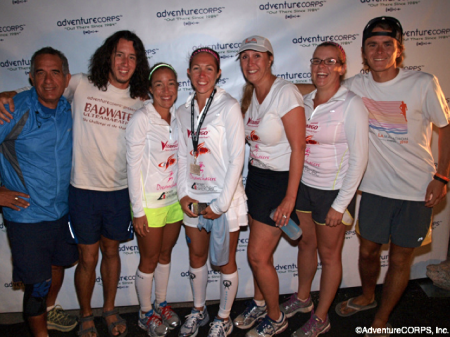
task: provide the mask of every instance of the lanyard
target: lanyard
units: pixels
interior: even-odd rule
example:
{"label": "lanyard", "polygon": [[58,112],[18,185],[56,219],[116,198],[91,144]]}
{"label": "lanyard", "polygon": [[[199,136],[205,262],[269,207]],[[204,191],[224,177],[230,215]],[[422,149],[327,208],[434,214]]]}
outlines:
{"label": "lanyard", "polygon": [[197,150],[200,134],[201,127],[211,104],[214,96],[216,92],[216,89],[214,89],[211,94],[206,105],[203,110],[203,112],[198,124],[197,131],[198,132],[195,132],[194,127],[194,116],[195,94],[192,99],[191,104],[191,135],[193,146],[193,150],[194,160],[196,160],[198,155]]}

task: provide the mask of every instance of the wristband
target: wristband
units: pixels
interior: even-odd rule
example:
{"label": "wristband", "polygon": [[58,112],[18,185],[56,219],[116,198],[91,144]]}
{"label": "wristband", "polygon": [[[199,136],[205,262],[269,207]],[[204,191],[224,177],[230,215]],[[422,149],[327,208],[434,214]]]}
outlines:
{"label": "wristband", "polygon": [[447,177],[438,173],[435,173],[435,175],[447,181],[448,183],[450,179]]}
{"label": "wristband", "polygon": [[439,176],[435,174],[433,178],[438,181],[442,182],[443,184],[447,185],[449,181],[447,178],[447,180],[442,178]]}

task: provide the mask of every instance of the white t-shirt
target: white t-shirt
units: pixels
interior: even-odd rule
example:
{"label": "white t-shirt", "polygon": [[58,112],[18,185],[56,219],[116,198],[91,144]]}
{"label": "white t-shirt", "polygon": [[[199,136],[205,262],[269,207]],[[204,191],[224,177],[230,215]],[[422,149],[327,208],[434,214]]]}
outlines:
{"label": "white t-shirt", "polygon": [[369,159],[367,169],[359,189],[365,192],[395,199],[415,201],[424,201],[426,189],[436,171],[430,147],[432,131],[432,123],[439,127],[447,126],[449,117],[448,107],[436,77],[428,73],[400,69],[398,75],[388,82],[378,83],[374,81],[371,73],[357,75],[345,81],[345,86],[361,97],[369,112]]}
{"label": "white t-shirt", "polygon": [[304,97],[306,122],[306,140],[305,159],[302,179],[302,183],[313,188],[324,190],[340,190],[332,205],[336,211],[343,213],[347,207],[356,191],[366,168],[368,157],[368,112],[363,103],[361,98],[342,86],[328,102],[319,105],[315,109],[313,100],[317,92],[317,89]]}
{"label": "white t-shirt", "polygon": [[[242,181],[242,172],[244,160],[245,145],[243,119],[239,103],[222,89],[218,88],[202,125],[199,138],[197,163],[200,167],[200,177],[190,173],[190,165],[194,163],[193,146],[191,135],[191,105],[192,95],[188,97],[186,104],[181,105],[176,111],[179,128],[178,195],[180,200],[186,195],[199,201],[208,203],[216,199],[210,206],[212,211],[218,215],[227,212],[233,199],[245,197],[245,193]],[[201,115],[196,100],[194,112],[194,127],[196,132]]]}
{"label": "white t-shirt", "polygon": [[264,169],[269,169],[275,171],[289,171],[291,149],[281,118],[293,109],[297,107],[303,107],[303,100],[302,96],[295,85],[283,79],[277,78],[273,84],[269,92],[261,105],[257,100],[255,91],[253,92],[252,101],[245,115],[244,121],[245,127],[245,136],[250,145],[250,165]]}
{"label": "white t-shirt", "polygon": [[64,95],[72,104],[73,126],[73,157],[71,179],[71,184],[75,187],[82,189],[101,191],[113,191],[127,188],[126,155],[126,149],[125,132],[127,124],[135,111],[143,106],[143,102],[139,98],[135,99],[130,98],[129,88],[122,90],[108,84],[106,91],[100,90],[89,82],[87,75],[83,74],[77,74],[72,77]]}
{"label": "white t-shirt", "polygon": [[150,99],[144,103],[144,107],[138,110],[128,124],[126,129],[127,163],[127,171],[130,199],[134,216],[139,217],[145,215],[144,208],[157,208],[167,206],[177,201],[177,179],[178,165],[177,161],[178,143],[178,128],[174,108],[171,109],[171,121],[170,126],[155,109]]}

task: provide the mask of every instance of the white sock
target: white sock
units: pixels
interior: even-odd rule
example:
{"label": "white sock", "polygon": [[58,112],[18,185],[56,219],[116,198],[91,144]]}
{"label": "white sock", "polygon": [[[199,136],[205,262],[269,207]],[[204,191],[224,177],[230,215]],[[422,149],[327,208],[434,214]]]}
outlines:
{"label": "white sock", "polygon": [[140,306],[141,311],[145,313],[152,310],[151,295],[152,291],[153,273],[148,274],[144,273],[137,269],[135,279],[135,286]]}
{"label": "white sock", "polygon": [[263,300],[258,300],[254,299],[254,303],[255,302],[257,306],[265,306],[265,302],[264,298]]}
{"label": "white sock", "polygon": [[191,267],[189,268],[190,276],[190,280],[193,294],[194,302],[194,307],[204,307],[206,300],[206,289],[208,278],[208,269],[206,264],[201,267],[196,269]]}
{"label": "white sock", "polygon": [[239,280],[238,273],[237,271],[231,274],[225,274],[221,273],[220,283],[220,302],[218,316],[225,319],[229,317],[234,300],[237,292]]}
{"label": "white sock", "polygon": [[156,268],[154,272],[155,288],[155,294],[156,302],[159,304],[165,302],[166,300],[167,291],[170,272],[170,263],[168,264],[162,264],[158,263]]}
{"label": "white sock", "polygon": [[46,310],[47,310],[47,312],[51,311],[54,307],[55,309],[55,305],[51,305],[53,306],[48,306]]}

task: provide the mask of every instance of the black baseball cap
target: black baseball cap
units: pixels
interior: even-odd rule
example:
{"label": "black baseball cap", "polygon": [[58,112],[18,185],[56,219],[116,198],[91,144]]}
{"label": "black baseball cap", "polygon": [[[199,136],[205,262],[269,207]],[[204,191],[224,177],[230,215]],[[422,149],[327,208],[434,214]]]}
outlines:
{"label": "black baseball cap", "polygon": [[[365,40],[373,36],[389,36],[396,39],[402,45],[403,33],[403,29],[399,21],[393,17],[383,16],[381,17],[377,17],[369,21],[365,27],[363,32],[363,36],[362,45],[364,46]],[[379,23],[384,23],[388,24],[391,31],[389,32],[371,32]]]}

